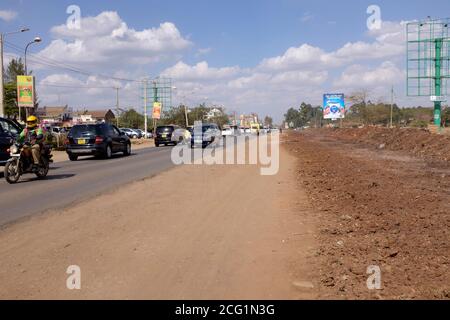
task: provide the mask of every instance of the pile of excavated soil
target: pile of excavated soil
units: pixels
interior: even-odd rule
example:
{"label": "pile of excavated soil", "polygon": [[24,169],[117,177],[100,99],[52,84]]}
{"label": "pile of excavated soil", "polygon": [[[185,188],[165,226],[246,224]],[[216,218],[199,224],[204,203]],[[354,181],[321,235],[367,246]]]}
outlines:
{"label": "pile of excavated soil", "polygon": [[450,135],[438,135],[424,129],[404,128],[396,128],[392,129],[380,127],[366,127],[364,128],[320,129],[321,132],[330,136],[338,138],[342,140],[362,143],[375,146],[378,148],[384,148],[395,151],[404,151],[412,154],[416,156],[428,159],[450,161]]}
{"label": "pile of excavated soil", "polygon": [[[405,154],[366,146],[385,143],[387,149],[411,151],[420,154],[420,150],[426,149],[437,157],[445,157],[444,152],[439,153],[438,141],[444,142],[446,138],[420,131],[351,129],[347,130],[314,130],[303,133],[288,133],[284,142],[288,148],[298,159],[297,176],[300,184],[306,189],[312,205],[319,213],[320,222],[318,240],[320,247],[316,255],[320,262],[320,293],[323,298],[367,299],[450,299],[450,164],[442,161],[427,162],[423,159]],[[381,268],[381,290],[368,290],[366,282],[369,276],[367,269],[371,264]]]}

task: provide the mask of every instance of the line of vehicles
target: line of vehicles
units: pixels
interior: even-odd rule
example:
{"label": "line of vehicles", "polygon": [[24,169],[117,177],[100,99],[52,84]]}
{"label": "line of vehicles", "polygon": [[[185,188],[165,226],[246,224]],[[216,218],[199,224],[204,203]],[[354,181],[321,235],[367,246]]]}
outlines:
{"label": "line of vehicles", "polygon": [[[157,127],[154,134],[137,129],[119,128],[109,123],[98,123],[96,124],[79,124],[72,127],[68,132],[64,144],[69,160],[77,161],[80,156],[86,156],[90,155],[107,159],[111,158],[113,154],[120,153],[128,157],[131,153],[131,139],[139,139],[143,137],[154,138],[155,147],[182,144],[186,144],[193,148],[203,148],[218,143],[222,137],[251,134],[264,134],[274,130],[269,128],[243,128],[227,126],[221,129],[216,123],[203,123],[199,126],[185,128],[175,125],[162,125]],[[16,183],[22,174],[33,173],[39,178],[47,177],[50,162],[52,162],[51,147],[46,144],[41,146],[41,160],[38,167],[32,169],[33,162],[30,155],[24,146],[15,142],[23,129],[22,125],[16,121],[0,117],[0,165],[5,166],[4,171],[5,179],[10,183]],[[59,133],[49,128],[48,134],[61,134]]]}

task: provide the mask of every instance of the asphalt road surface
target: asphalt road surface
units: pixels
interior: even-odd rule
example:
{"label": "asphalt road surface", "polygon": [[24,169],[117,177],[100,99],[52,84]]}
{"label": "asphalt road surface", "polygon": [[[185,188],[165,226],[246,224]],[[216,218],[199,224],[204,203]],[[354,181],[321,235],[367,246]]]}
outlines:
{"label": "asphalt road surface", "polygon": [[155,175],[174,166],[170,158],[172,147],[164,147],[160,148],[151,148],[134,151],[130,157],[124,157],[120,154],[114,155],[112,159],[106,160],[90,157],[82,158],[76,162],[65,161],[52,164],[47,179],[39,180],[32,174],[27,174],[21,177],[19,183],[12,185],[8,184],[3,176],[3,167],[0,167],[0,220],[0,226],[8,224],[22,218],[50,209],[61,208],[84,201],[106,191],[117,189],[127,183]]}

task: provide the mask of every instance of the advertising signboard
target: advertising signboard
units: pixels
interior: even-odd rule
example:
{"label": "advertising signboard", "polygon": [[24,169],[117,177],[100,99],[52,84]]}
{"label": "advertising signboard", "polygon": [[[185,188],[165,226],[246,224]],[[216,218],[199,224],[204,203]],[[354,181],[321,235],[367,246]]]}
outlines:
{"label": "advertising signboard", "polygon": [[344,94],[324,94],[323,99],[323,109],[324,119],[329,119],[334,120],[341,119],[345,118],[345,105]]}
{"label": "advertising signboard", "polygon": [[158,119],[158,121],[161,117],[162,106],[160,102],[154,102],[153,106],[152,117],[154,119]]}
{"label": "advertising signboard", "polygon": [[21,107],[34,107],[35,96],[34,89],[34,77],[32,76],[17,76],[17,96],[18,106]]}

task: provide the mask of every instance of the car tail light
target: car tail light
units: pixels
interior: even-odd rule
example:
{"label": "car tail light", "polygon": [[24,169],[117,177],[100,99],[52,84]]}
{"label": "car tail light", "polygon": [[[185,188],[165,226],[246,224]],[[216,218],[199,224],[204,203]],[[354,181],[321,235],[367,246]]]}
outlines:
{"label": "car tail light", "polygon": [[70,141],[67,137],[64,142],[65,145],[69,145],[70,143]]}
{"label": "car tail light", "polygon": [[97,136],[95,139],[95,144],[101,144],[103,141],[104,140],[103,137]]}

